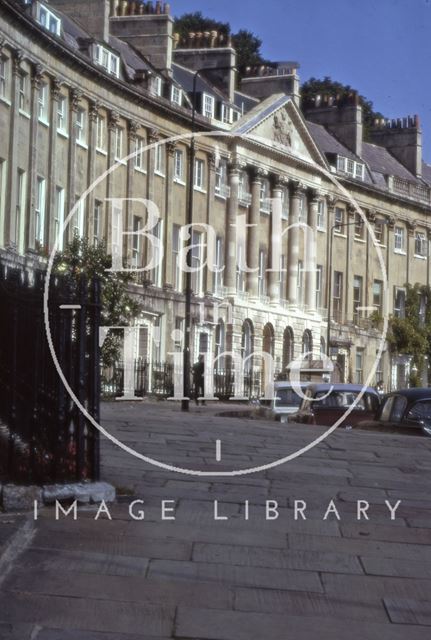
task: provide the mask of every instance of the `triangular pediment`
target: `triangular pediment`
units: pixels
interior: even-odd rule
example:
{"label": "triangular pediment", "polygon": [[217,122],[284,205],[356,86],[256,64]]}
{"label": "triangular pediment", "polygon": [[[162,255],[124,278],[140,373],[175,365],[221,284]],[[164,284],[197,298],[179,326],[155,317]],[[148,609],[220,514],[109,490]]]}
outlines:
{"label": "triangular pediment", "polygon": [[316,163],[322,166],[327,167],[326,159],[321,154],[309,132],[301,113],[291,97],[284,94],[272,96],[259,104],[239,121],[233,130],[237,135],[245,137],[271,148],[310,163]]}

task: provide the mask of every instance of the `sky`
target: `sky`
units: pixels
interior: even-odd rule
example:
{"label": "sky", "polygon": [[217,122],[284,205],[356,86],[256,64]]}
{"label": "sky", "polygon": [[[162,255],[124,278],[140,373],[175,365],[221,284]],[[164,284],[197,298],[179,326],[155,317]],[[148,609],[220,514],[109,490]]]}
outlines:
{"label": "sky", "polygon": [[263,40],[262,54],[272,61],[295,60],[299,62],[301,82],[313,77],[320,78],[328,75],[333,79],[352,86],[374,103],[374,108],[390,118],[419,114],[423,132],[424,160],[431,163],[431,0],[249,0],[242,2],[235,0],[171,0],[172,14],[177,15],[187,12],[201,11],[205,16],[231,23],[233,31],[244,29],[252,31]]}

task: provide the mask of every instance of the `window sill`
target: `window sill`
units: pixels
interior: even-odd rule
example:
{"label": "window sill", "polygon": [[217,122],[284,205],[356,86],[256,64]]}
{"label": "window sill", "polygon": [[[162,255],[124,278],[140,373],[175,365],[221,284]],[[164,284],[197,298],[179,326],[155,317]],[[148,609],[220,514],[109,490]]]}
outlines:
{"label": "window sill", "polygon": [[88,145],[84,142],[77,140],[76,141],[76,145],[79,146],[85,150],[88,150]]}
{"label": "window sill", "polygon": [[227,199],[228,198],[220,193],[215,192],[215,197],[221,200],[226,201]]}
{"label": "window sill", "polygon": [[106,150],[99,148],[96,147],[96,153],[101,154],[99,155],[107,156],[108,154]]}
{"label": "window sill", "polygon": [[200,193],[204,194],[208,193],[203,188],[196,186],[194,186],[194,190]]}
{"label": "window sill", "polygon": [[59,129],[57,129],[57,134],[65,139],[69,139],[69,135],[66,131]]}
{"label": "window sill", "polygon": [[155,170],[154,173],[157,176],[161,178],[165,178],[166,176],[165,174],[159,171]]}
{"label": "window sill", "polygon": [[145,175],[147,174],[147,171],[144,169],[134,166],[134,170],[139,173]]}
{"label": "window sill", "polygon": [[414,258],[416,258],[422,260],[427,260],[427,256],[416,254],[414,254]]}
{"label": "window sill", "polygon": [[46,120],[39,118],[38,119],[38,123],[42,125],[47,128],[51,127],[50,126],[50,123]]}
{"label": "window sill", "polygon": [[19,114],[27,119],[31,120],[31,115],[27,112],[23,110],[19,109]]}
{"label": "window sill", "polygon": [[7,106],[11,106],[12,103],[11,102],[9,99],[3,96],[0,96],[0,102],[1,102],[7,105]]}
{"label": "window sill", "polygon": [[176,184],[180,185],[181,186],[186,186],[186,183],[182,180],[178,178],[174,178],[173,182]]}
{"label": "window sill", "polygon": [[116,164],[126,166],[127,164],[127,162],[125,160],[121,159],[115,158],[115,162]]}
{"label": "window sill", "polygon": [[317,231],[321,233],[326,233],[326,229],[321,227],[317,227]]}
{"label": "window sill", "polygon": [[355,237],[354,240],[356,242],[360,244],[366,244],[366,240],[362,239],[364,238],[359,238]]}
{"label": "window sill", "polygon": [[342,239],[347,239],[347,235],[345,234],[341,234],[343,233],[337,232],[335,230],[334,235],[335,237],[344,238]]}
{"label": "window sill", "polygon": [[394,253],[398,255],[406,256],[407,255],[406,251],[398,249],[394,249]]}

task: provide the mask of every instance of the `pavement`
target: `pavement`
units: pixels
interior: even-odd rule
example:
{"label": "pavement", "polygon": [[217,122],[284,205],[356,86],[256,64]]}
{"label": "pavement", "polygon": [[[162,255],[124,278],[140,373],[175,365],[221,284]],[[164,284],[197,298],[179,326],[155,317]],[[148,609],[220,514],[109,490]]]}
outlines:
{"label": "pavement", "polygon": [[[227,407],[212,405],[181,414],[176,403],[105,403],[101,422],[108,432],[127,446],[158,463],[202,473],[189,475],[150,465],[102,438],[102,479],[116,484],[120,495],[116,503],[98,511],[99,505],[81,507],[76,522],[71,515],[56,520],[54,509],[41,509],[37,522],[28,514],[0,514],[0,640],[336,640],[347,637],[352,640],[428,640],[431,636],[431,440],[423,437],[339,430],[295,460],[266,470],[235,477],[204,475],[210,473],[230,473],[271,464],[306,446],[325,432],[322,428],[219,416]],[[367,513],[358,522],[358,500]],[[214,517],[216,500],[219,519]]]}

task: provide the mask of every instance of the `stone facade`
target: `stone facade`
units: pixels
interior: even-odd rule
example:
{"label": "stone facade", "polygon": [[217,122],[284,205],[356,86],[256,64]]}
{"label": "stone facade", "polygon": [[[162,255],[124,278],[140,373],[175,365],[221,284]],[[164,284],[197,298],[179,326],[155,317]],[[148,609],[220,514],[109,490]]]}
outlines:
{"label": "stone facade", "polygon": [[[212,225],[217,240],[211,253],[202,227],[194,227],[201,247],[193,258],[206,267],[194,278],[192,359],[203,351],[217,355],[224,351],[273,354],[279,372],[304,351],[311,350],[317,362],[326,351],[329,273],[332,279],[330,351],[342,380],[365,381],[373,368],[382,339],[378,316],[402,312],[405,283],[430,284],[429,231],[431,168],[422,163],[419,121],[378,122],[371,134],[373,144],[363,141],[362,110],[355,97],[344,103],[325,99],[299,108],[299,81],[295,62],[249,71],[238,91],[234,70],[199,79],[196,96],[197,161],[193,188],[194,224]],[[143,268],[153,257],[149,238],[129,234],[143,229],[147,223],[147,208],[138,198],[155,202],[159,222],[153,232],[162,242],[164,258],[159,267],[140,275],[133,289],[143,306],[135,355],[151,361],[165,361],[181,348],[181,332],[184,326],[184,278],[178,273],[179,229],[186,224],[190,141],[192,129],[192,83],[198,60],[232,67],[236,52],[216,34],[193,34],[186,44],[173,35],[169,6],[157,2],[151,10],[140,2],[98,1],[91,16],[85,19],[88,2],[54,0],[49,3],[4,0],[0,14],[1,81],[0,88],[0,248],[4,253],[28,259],[52,250],[63,221],[92,183],[98,182],[79,206],[59,243],[60,248],[77,233],[97,242],[104,240],[117,252],[121,244],[125,266]],[[386,349],[375,377],[388,388],[399,382],[394,374],[410,361],[391,362]],[[119,233],[111,198],[129,198],[121,219],[126,236]],[[313,229],[315,243],[302,231],[301,224]],[[220,275],[209,268],[210,260],[225,271]],[[370,225],[361,225],[357,202]],[[44,7],[52,16],[51,23],[45,18]],[[262,366],[257,356],[253,367]]]}

